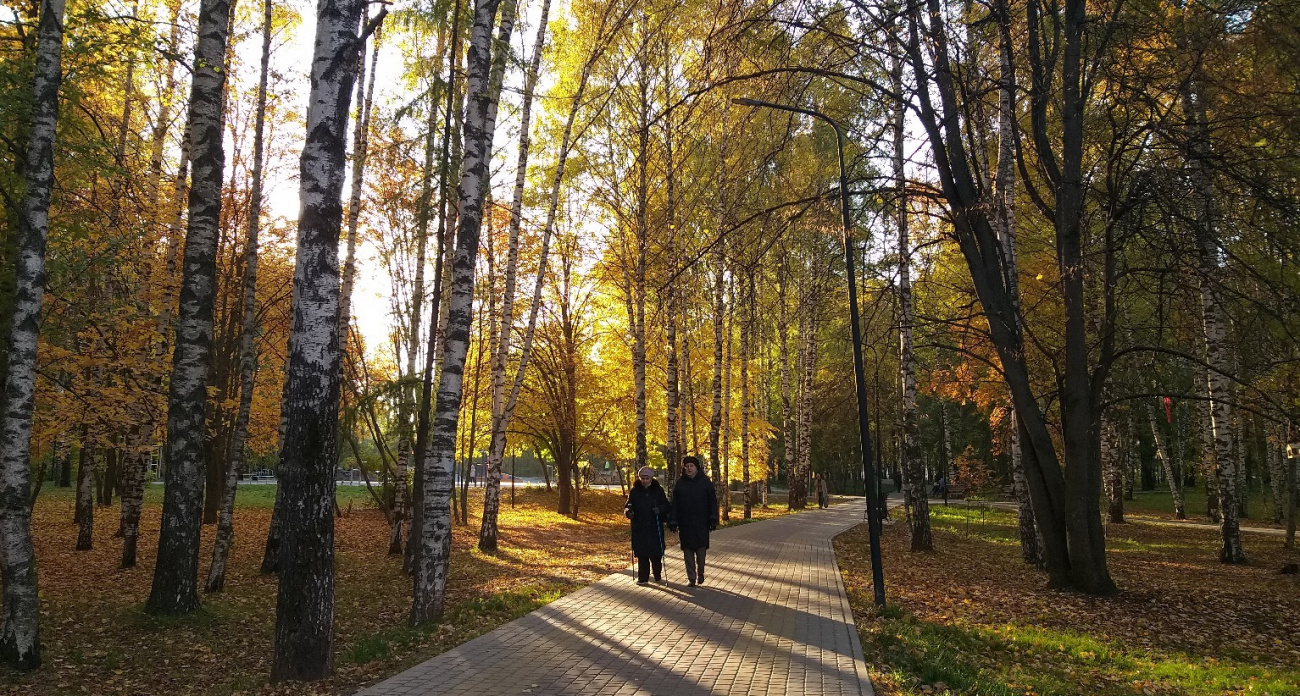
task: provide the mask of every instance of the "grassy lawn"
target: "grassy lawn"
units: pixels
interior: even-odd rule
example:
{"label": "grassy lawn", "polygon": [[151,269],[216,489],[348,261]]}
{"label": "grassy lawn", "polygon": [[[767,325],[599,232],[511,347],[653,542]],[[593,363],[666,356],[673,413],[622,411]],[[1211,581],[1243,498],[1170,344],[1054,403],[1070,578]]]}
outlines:
{"label": "grassy lawn", "polygon": [[[268,685],[274,626],[276,578],[258,572],[275,493],[274,485],[240,486],[237,497],[236,534],[224,593],[203,596],[203,608],[195,615],[178,619],[152,617],[141,611],[152,579],[161,510],[162,486],[149,486],[142,518],[138,568],[119,570],[121,541],[115,538],[120,508],[96,508],[94,550],[75,553],[77,528],[71,523],[74,499],[71,489],[45,488],[32,516],[42,610],[43,668],[21,676],[0,668],[0,694],[349,694],[525,614],[630,563],[627,522],[622,516],[623,496],[617,491],[583,491],[579,521],[554,512],[558,496],[538,488],[518,489],[515,508],[509,506],[509,490],[503,490],[499,552],[487,555],[476,550],[482,489],[471,489],[469,526],[454,526],[447,613],[441,623],[419,631],[406,626],[412,580],[401,571],[401,558],[387,556],[388,526],[364,487],[339,486],[340,508],[351,513],[336,520],[335,675],[316,684]],[[199,585],[206,577],[215,527],[203,527]],[[781,513],[775,508],[754,510],[756,519]],[[740,523],[741,511],[733,509],[733,523]]]}
{"label": "grassy lawn", "polygon": [[[1159,488],[1153,491],[1134,491],[1134,500],[1124,502],[1126,514],[1174,519],[1174,508],[1172,496],[1167,488]],[[1240,519],[1243,526],[1276,527],[1273,521],[1273,502],[1270,490],[1252,492],[1248,505],[1249,517]],[[1207,502],[1204,489],[1186,489],[1184,493],[1186,518],[1195,521],[1206,521]]]}
{"label": "grassy lawn", "polygon": [[936,552],[918,555],[907,551],[907,529],[892,523],[884,533],[883,561],[889,605],[881,614],[873,610],[867,532],[864,525],[837,538],[836,548],[874,684],[881,695],[962,694],[976,695],[1075,694],[1127,696],[1254,694],[1292,695],[1300,693],[1300,629],[1293,618],[1300,613],[1300,577],[1276,573],[1283,563],[1300,560],[1300,554],[1282,549],[1278,539],[1256,535],[1244,536],[1250,566],[1223,566],[1217,562],[1217,539],[1212,530],[1136,524],[1108,526],[1109,568],[1121,590],[1119,597],[1099,598],[1046,589],[1044,575],[1021,562],[1014,514],[989,510],[981,524],[979,511],[956,506],[932,508]]}

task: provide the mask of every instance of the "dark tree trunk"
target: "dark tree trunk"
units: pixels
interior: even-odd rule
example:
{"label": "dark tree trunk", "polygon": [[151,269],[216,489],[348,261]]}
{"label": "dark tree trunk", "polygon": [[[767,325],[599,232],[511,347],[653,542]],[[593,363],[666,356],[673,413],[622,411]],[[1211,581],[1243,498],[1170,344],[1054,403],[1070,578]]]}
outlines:
{"label": "dark tree trunk", "polygon": [[185,614],[199,608],[197,580],[202,505],[207,381],[211,370],[217,245],[222,199],[221,195],[224,164],[222,112],[230,0],[202,0],[200,5],[188,122],[191,159],[193,166],[178,318],[169,398],[166,479],[161,529],[152,588],[145,609],[154,614]]}

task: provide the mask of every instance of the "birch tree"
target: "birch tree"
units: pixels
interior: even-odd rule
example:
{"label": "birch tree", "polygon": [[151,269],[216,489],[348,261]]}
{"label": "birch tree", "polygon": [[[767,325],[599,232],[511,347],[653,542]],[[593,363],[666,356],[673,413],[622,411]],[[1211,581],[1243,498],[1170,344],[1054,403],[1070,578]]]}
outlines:
{"label": "birch tree", "polygon": [[280,452],[281,538],[274,652],[271,671],[272,681],[324,679],[331,671],[334,609],[334,471],[337,461],[341,355],[338,319],[340,287],[338,252],[343,213],[341,204],[348,113],[360,56],[359,47],[384,17],[384,10],[358,34],[362,0],[322,0],[318,6],[305,141],[300,162],[300,210],[292,301],[293,311],[283,403],[283,431]]}
{"label": "birch tree", "polygon": [[9,329],[7,365],[0,439],[4,445],[0,457],[0,576],[3,580],[3,611],[0,615],[0,661],[18,670],[33,670],[41,666],[40,615],[35,554],[30,531],[30,450],[34,404],[38,336],[45,281],[45,258],[54,167],[54,154],[62,64],[64,1],[46,0],[41,5],[38,25],[36,64],[32,93],[33,107],[24,171],[26,188],[21,205],[13,316]]}
{"label": "birch tree", "polygon": [[432,417],[423,487],[421,531],[410,623],[422,626],[441,617],[444,607],[451,544],[450,503],[455,456],[456,429],[461,403],[463,374],[469,341],[476,261],[485,198],[487,191],[496,109],[490,85],[492,35],[500,0],[476,0],[467,61],[467,88],[468,112],[465,119],[464,159],[461,165],[457,237],[450,281],[450,297],[437,395]]}
{"label": "birch tree", "polygon": [[207,382],[211,370],[217,246],[221,213],[224,164],[222,117],[230,5],[228,0],[202,0],[200,5],[187,128],[192,175],[184,251],[179,310],[176,323],[172,374],[169,389],[168,426],[163,513],[153,583],[145,609],[154,614],[187,614],[199,608],[197,578],[202,508]]}
{"label": "birch tree", "polygon": [[247,224],[248,228],[244,251],[244,272],[242,280],[243,308],[239,348],[240,370],[239,403],[231,439],[217,533],[205,588],[205,592],[218,592],[224,588],[226,564],[233,541],[233,511],[239,476],[245,461],[245,448],[252,403],[257,357],[255,338],[256,327],[256,291],[259,238],[263,192],[263,165],[265,145],[265,116],[270,63],[272,15],[273,5],[271,0],[263,0],[262,49],[256,103],[251,189]]}

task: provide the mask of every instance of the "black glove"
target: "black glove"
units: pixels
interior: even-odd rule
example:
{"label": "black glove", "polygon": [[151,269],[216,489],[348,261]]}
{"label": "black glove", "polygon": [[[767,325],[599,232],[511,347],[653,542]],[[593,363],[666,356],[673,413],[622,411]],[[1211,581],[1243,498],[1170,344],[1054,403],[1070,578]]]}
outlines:
{"label": "black glove", "polygon": [[626,518],[630,520],[634,518],[634,513],[630,506],[626,507],[624,513]]}

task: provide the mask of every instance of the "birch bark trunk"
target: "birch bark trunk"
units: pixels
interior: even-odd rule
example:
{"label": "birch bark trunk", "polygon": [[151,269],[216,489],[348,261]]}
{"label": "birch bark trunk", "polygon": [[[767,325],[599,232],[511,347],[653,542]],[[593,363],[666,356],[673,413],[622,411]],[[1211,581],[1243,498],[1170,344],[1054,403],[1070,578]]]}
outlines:
{"label": "birch bark trunk", "polygon": [[1108,506],[1108,518],[1110,523],[1119,524],[1125,523],[1124,514],[1124,478],[1118,449],[1120,445],[1118,429],[1111,415],[1105,415],[1103,419],[1100,445]]}
{"label": "birch bark trunk", "polygon": [[94,502],[95,462],[94,455],[94,446],[89,444],[85,435],[84,426],[82,442],[78,455],[78,483],[76,495],[76,510],[75,515],[78,531],[76,551],[93,550]]}
{"label": "birch bark trunk", "polygon": [[193,169],[183,261],[183,271],[169,394],[167,449],[163,513],[153,583],[145,610],[155,614],[187,614],[199,608],[197,579],[202,509],[207,382],[212,362],[213,318],[216,287],[216,259],[222,201],[224,162],[222,117],[230,2],[226,0],[203,0],[200,4],[187,130]]}
{"label": "birch bark trunk", "polygon": [[448,41],[447,53],[446,98],[444,109],[444,121],[439,170],[439,215],[438,238],[434,271],[434,285],[430,305],[430,318],[420,396],[416,421],[416,439],[413,452],[414,466],[411,494],[411,521],[404,560],[404,570],[414,576],[419,565],[420,537],[423,533],[424,485],[432,404],[435,361],[441,357],[443,325],[440,320],[443,302],[448,235],[452,228],[447,204],[451,187],[453,125],[458,117],[459,106],[457,100],[457,70],[460,41],[460,21],[463,10],[462,0],[457,0],[454,7],[452,25]]}
{"label": "birch bark trunk", "polygon": [[558,210],[559,192],[570,147],[573,127],[589,76],[591,60],[585,66],[563,131],[539,253],[539,263],[520,359],[509,394],[505,394],[505,380],[513,322],[519,234],[522,222],[522,207],[528,160],[531,149],[531,112],[548,25],[550,0],[544,0],[524,88],[519,149],[516,164],[516,178],[511,201],[506,275],[500,328],[497,340],[497,353],[493,358],[493,412],[485,484],[484,511],[480,529],[479,548],[485,552],[497,549],[501,470],[507,443],[508,428],[520,393],[531,357],[532,346],[548,262],[550,243]]}
{"label": "birch bark trunk", "polygon": [[[342,273],[340,297],[339,324],[341,350],[346,354],[350,342],[351,304],[356,272],[356,251],[366,163],[368,155],[369,124],[371,115],[377,62],[379,54],[380,34],[377,27],[372,38],[373,47],[367,84],[367,68],[364,54],[365,44],[364,39],[358,49],[357,110],[353,135],[351,180],[346,222],[346,248]],[[416,283],[422,283],[423,269],[422,256],[424,240],[421,236]],[[369,21],[367,7],[363,5],[361,22],[364,27]]]}
{"label": "birch bark trunk", "polygon": [[750,476],[750,428],[751,410],[749,367],[754,329],[753,315],[754,291],[754,273],[752,269],[746,269],[746,287],[744,293],[744,303],[740,342],[741,416],[741,476],[743,491],[743,519],[750,519],[752,515],[753,498]]}
{"label": "birch bark trunk", "polygon": [[343,218],[342,199],[347,123],[359,59],[359,46],[384,16],[383,11],[358,34],[362,0],[321,0],[318,6],[305,141],[300,164],[300,210],[292,303],[293,309],[283,406],[285,413],[280,451],[281,527],[275,637],[271,681],[313,681],[331,673],[334,611],[334,471],[338,461],[338,414],[341,380],[339,244]]}
{"label": "birch bark trunk", "polygon": [[44,0],[39,8],[31,122],[23,171],[26,187],[20,206],[12,317],[8,327],[8,349],[0,427],[0,569],[4,604],[0,619],[0,661],[20,671],[34,670],[40,666],[40,614],[35,553],[30,531],[31,443],[40,319],[46,276],[45,263],[54,168],[54,153],[62,72],[64,0]]}
{"label": "birch bark trunk", "polygon": [[1174,466],[1164,439],[1161,434],[1156,415],[1148,411],[1148,419],[1154,444],[1156,449],[1156,454],[1162,465],[1174,504],[1175,518],[1181,520],[1186,519],[1182,486],[1181,482],[1176,474]]}
{"label": "birch bark trunk", "polygon": [[1195,75],[1183,88],[1182,100],[1188,139],[1187,149],[1189,177],[1194,205],[1194,227],[1198,246],[1199,278],[1203,334],[1207,369],[1206,382],[1210,404],[1209,411],[1217,478],[1221,540],[1221,562],[1236,564],[1246,562],[1239,532],[1236,464],[1233,447],[1230,369],[1232,364],[1228,343],[1226,315],[1220,293],[1219,281],[1222,276],[1219,259],[1217,224],[1210,164],[1211,150],[1204,96],[1199,90],[1199,81]]}
{"label": "birch bark trunk", "polygon": [[260,222],[263,193],[263,164],[265,145],[265,117],[270,59],[272,12],[272,0],[263,0],[262,50],[255,116],[253,160],[247,236],[244,252],[243,311],[240,341],[240,400],[231,438],[225,482],[211,564],[205,586],[205,592],[220,592],[224,587],[226,564],[233,541],[233,510],[239,474],[245,463],[245,446],[251,409],[257,355],[255,339],[256,323],[256,287]]}
{"label": "birch bark trunk", "polygon": [[893,145],[893,173],[896,199],[895,222],[898,236],[899,272],[899,364],[901,399],[901,428],[900,437],[904,503],[910,525],[912,551],[931,551],[933,546],[919,437],[918,407],[913,342],[913,302],[910,276],[911,250],[909,230],[907,185],[905,167],[905,105],[902,100],[902,60],[895,57],[891,72],[892,87],[899,96],[894,106],[892,117]]}
{"label": "birch bark trunk", "polygon": [[794,426],[792,415],[791,381],[789,353],[788,302],[787,294],[788,260],[783,252],[781,266],[778,270],[777,279],[779,314],[778,341],[781,377],[783,459],[786,467],[787,485],[787,507],[791,510],[800,510],[807,507],[807,493],[803,479],[796,475],[794,460],[795,455]]}
{"label": "birch bark trunk", "polygon": [[476,259],[485,198],[489,184],[489,169],[495,123],[495,110],[490,83],[492,33],[500,0],[476,0],[467,65],[468,69],[467,94],[469,111],[465,119],[464,157],[460,175],[458,225],[446,329],[436,404],[432,419],[423,485],[421,544],[415,577],[410,623],[419,626],[438,619],[443,614],[451,543],[450,504],[454,463],[456,427],[461,404],[463,376],[472,311]]}
{"label": "birch bark trunk", "polygon": [[723,397],[724,342],[723,338],[725,311],[725,256],[720,243],[714,261],[715,269],[712,323],[713,321],[714,341],[712,390],[712,407],[710,419],[709,442],[712,480],[715,487],[717,500],[721,503],[727,500],[727,482],[723,480],[721,462],[722,453],[721,430],[723,415]]}

